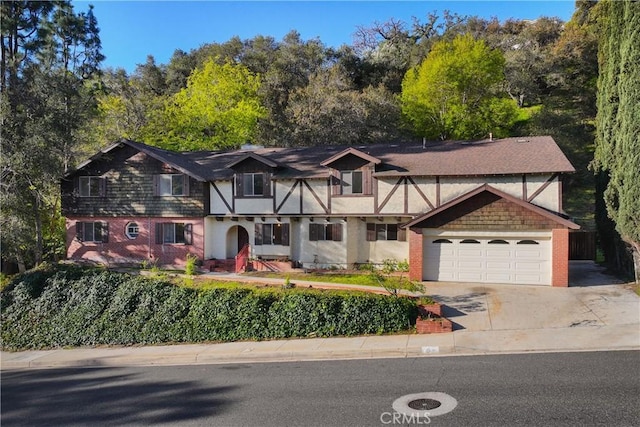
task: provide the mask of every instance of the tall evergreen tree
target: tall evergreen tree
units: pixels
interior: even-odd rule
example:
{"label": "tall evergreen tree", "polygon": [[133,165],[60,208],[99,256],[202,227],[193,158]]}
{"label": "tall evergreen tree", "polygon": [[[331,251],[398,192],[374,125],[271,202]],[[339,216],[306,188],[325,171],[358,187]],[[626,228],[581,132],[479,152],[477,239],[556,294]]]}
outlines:
{"label": "tall evergreen tree", "polygon": [[634,261],[636,281],[640,281],[640,73],[637,69],[640,65],[640,1],[618,1],[604,0],[599,5],[603,17],[599,54],[600,73],[598,82],[597,121],[597,133],[594,165],[597,171],[607,174],[608,182],[604,195],[607,211],[621,237],[631,248]]}
{"label": "tall evergreen tree", "polygon": [[90,8],[88,13],[75,13],[70,1],[42,2],[33,1],[3,2],[1,37],[2,56],[1,65],[2,72],[0,130],[2,155],[0,161],[2,184],[0,189],[2,220],[2,256],[4,260],[17,262],[21,269],[39,263],[44,259],[59,256],[64,249],[60,224],[58,182],[63,173],[73,162],[78,140],[78,130],[93,109],[91,93],[85,83],[98,71],[102,56],[97,22]]}

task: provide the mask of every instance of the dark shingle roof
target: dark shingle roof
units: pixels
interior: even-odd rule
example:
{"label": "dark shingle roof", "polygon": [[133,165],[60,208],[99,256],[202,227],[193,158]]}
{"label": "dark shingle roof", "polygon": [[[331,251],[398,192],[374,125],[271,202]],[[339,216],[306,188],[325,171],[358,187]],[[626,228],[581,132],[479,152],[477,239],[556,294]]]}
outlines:
{"label": "dark shingle roof", "polygon": [[[250,150],[222,151],[174,152],[127,140],[120,141],[172,166],[202,181],[228,180],[233,178],[234,171],[228,167],[249,157],[266,159],[271,167],[278,165],[273,174],[273,179],[320,178],[329,176],[329,169],[321,163],[349,148],[355,149],[382,161],[376,167],[375,176],[459,176],[524,174],[576,172],[551,136],[537,136],[477,141],[473,142],[453,141],[418,143],[398,143],[348,147],[330,145],[311,147],[279,148],[261,148]],[[249,156],[252,152],[258,156]]]}
{"label": "dark shingle roof", "polygon": [[[399,176],[403,175],[448,176],[526,174],[565,172],[575,172],[574,168],[552,138],[547,136],[520,138],[508,138],[490,141],[486,140],[471,143],[458,141],[428,142],[424,146],[420,143],[406,143],[353,147],[370,156],[378,158],[382,161],[376,168],[375,176]],[[275,179],[296,178],[327,177],[330,171],[320,163],[346,150],[346,146],[320,146],[314,147],[280,148],[261,148],[253,151],[257,154],[283,166],[272,175]],[[212,180],[232,178],[234,172],[225,166],[246,156],[247,151],[239,151],[219,153],[204,152],[183,154],[198,166],[201,174]]]}

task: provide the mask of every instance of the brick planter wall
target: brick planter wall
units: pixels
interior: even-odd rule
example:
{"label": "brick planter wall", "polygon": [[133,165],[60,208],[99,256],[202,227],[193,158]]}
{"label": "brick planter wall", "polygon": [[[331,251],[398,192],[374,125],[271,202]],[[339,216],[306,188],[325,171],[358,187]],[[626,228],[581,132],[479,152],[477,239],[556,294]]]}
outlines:
{"label": "brick planter wall", "polygon": [[432,304],[418,304],[419,317],[416,320],[416,332],[420,334],[439,333],[452,332],[453,328],[452,322],[442,316],[442,304],[438,303]]}
{"label": "brick planter wall", "polygon": [[429,314],[430,313],[440,317],[442,316],[442,304],[438,303],[433,303],[435,304],[418,304],[418,309],[421,316],[428,316]]}
{"label": "brick planter wall", "polygon": [[416,320],[416,330],[418,334],[443,333],[452,332],[453,327],[452,322],[445,318],[441,318],[423,319],[419,317]]}

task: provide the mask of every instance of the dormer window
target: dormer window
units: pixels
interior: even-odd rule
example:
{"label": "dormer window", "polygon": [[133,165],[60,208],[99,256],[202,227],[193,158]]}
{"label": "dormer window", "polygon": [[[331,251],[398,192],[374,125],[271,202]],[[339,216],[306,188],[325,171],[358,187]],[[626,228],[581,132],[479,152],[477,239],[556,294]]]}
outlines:
{"label": "dormer window", "polygon": [[347,195],[350,194],[363,194],[363,175],[362,171],[341,171],[341,194]]}
{"label": "dormer window", "polygon": [[320,164],[330,169],[330,182],[332,195],[360,195],[367,196],[372,195],[373,183],[373,175],[377,165],[381,164],[381,160],[355,148],[351,147],[324,160]]}
{"label": "dormer window", "polygon": [[252,172],[250,173],[239,173],[235,175],[236,197],[270,197],[270,174],[265,172]]}
{"label": "dormer window", "polygon": [[260,196],[264,195],[264,173],[245,173],[242,177],[243,182],[244,196]]}

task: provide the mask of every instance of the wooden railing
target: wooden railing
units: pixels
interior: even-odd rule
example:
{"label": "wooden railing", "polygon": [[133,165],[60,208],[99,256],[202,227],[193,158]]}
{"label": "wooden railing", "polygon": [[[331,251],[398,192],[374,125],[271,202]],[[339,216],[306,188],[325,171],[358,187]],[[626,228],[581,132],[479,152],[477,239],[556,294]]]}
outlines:
{"label": "wooden railing", "polygon": [[235,272],[238,273],[245,271],[246,269],[249,256],[249,248],[251,247],[247,243],[238,253],[235,257]]}

